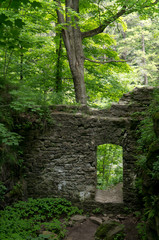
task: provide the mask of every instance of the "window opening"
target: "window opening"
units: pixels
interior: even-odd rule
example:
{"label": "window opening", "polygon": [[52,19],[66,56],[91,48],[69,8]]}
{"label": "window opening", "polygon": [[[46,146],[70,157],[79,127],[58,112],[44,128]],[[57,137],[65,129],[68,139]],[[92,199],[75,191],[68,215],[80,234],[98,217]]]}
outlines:
{"label": "window opening", "polygon": [[112,144],[106,144],[102,145],[99,145],[97,149],[97,187],[96,200],[102,202],[123,202],[122,198],[123,192],[122,190],[123,184],[122,185],[123,180],[123,150],[121,146]]}

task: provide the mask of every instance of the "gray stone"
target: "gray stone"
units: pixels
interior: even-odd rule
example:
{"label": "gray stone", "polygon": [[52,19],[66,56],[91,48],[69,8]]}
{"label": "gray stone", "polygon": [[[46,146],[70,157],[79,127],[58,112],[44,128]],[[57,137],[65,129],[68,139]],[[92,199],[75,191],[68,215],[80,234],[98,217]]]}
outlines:
{"label": "gray stone", "polygon": [[116,235],[120,233],[120,234],[124,233],[124,226],[125,225],[121,224],[117,226],[114,226],[114,228],[108,232],[106,240],[113,240],[115,236]]}
{"label": "gray stone", "polygon": [[103,219],[98,217],[92,216],[91,215],[90,220],[96,224],[98,224],[98,225],[102,224],[103,221],[101,220]]}
{"label": "gray stone", "polygon": [[102,216],[102,221],[105,222],[107,222],[109,220],[109,216],[104,216],[103,218]]}
{"label": "gray stone", "polygon": [[120,233],[124,233],[124,225],[119,223],[115,221],[107,221],[100,225],[96,232],[95,237],[95,239],[112,240],[113,240],[116,235]]}
{"label": "gray stone", "polygon": [[[111,205],[109,201],[104,204],[95,201],[96,187],[96,177],[97,173],[96,166],[96,151],[98,145],[109,143],[119,145],[123,147],[123,180],[123,205],[133,206],[135,197],[134,180],[136,175],[134,154],[136,150],[137,143],[136,134],[136,130],[140,121],[143,117],[140,112],[145,110],[152,100],[153,88],[141,88],[135,90],[130,93],[124,95],[118,103],[113,104],[111,108],[101,110],[85,108],[78,106],[55,106],[51,108],[51,116],[53,120],[43,132],[39,129],[31,129],[24,133],[25,144],[23,148],[24,172],[27,189],[25,198],[30,197],[63,197],[75,202],[81,203],[82,207],[87,201],[87,209],[91,210],[99,207],[113,212],[115,205],[117,210],[119,205],[116,201]],[[12,171],[9,168],[6,173],[7,166],[2,168],[2,173],[0,177],[0,181],[7,182]],[[137,111],[138,117],[131,115]]]}
{"label": "gray stone", "polygon": [[86,216],[80,215],[76,215],[72,216],[70,220],[73,222],[80,222],[80,223],[84,222],[87,218]]}

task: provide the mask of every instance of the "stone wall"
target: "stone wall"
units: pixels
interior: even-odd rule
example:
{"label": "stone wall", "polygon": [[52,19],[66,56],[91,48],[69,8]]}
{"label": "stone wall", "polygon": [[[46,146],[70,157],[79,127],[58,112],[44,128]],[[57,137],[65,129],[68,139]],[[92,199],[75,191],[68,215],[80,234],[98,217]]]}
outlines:
{"label": "stone wall", "polygon": [[[136,138],[136,130],[142,117],[141,112],[147,108],[152,98],[153,88],[148,88],[134,89],[134,91],[124,95],[118,104],[113,104],[111,109],[97,110],[89,108],[85,106],[80,107],[72,106],[58,106],[52,107],[51,115],[54,122],[42,133],[36,130],[30,131],[26,134],[24,157],[25,165],[25,179],[27,186],[27,197],[64,197],[70,200],[78,203],[87,204],[87,208],[102,206],[107,209],[114,207],[119,209],[119,205],[123,207],[123,204],[101,204],[95,202],[95,197],[97,177],[96,170],[96,156],[97,146],[103,144],[110,143],[122,146],[123,150],[123,198],[124,204],[133,205],[135,201],[134,182],[136,173],[135,170]],[[138,112],[138,118],[133,116],[134,112]]]}

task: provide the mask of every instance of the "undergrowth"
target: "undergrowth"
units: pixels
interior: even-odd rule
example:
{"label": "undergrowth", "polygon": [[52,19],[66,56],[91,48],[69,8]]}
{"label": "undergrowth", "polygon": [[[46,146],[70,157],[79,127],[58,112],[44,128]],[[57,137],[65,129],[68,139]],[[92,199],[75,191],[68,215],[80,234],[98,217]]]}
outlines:
{"label": "undergrowth", "polygon": [[66,233],[66,225],[71,215],[76,214],[80,214],[83,212],[76,207],[72,206],[71,202],[67,201],[66,199],[56,198],[50,198],[34,199],[30,198],[27,202],[21,201],[15,203],[11,206],[6,207],[3,211],[0,211],[0,240],[34,240],[51,239],[58,240],[63,239]]}
{"label": "undergrowth", "polygon": [[138,225],[138,230],[140,237],[140,239],[145,240],[150,240],[148,239],[154,240],[159,239],[159,197],[158,193],[159,183],[159,92],[157,89],[154,93],[154,98],[148,110],[144,114],[144,118],[141,122],[140,127],[138,131],[139,136],[138,145],[138,152],[137,169],[139,173],[137,180],[137,186],[142,204],[143,204],[143,209],[141,221]]}

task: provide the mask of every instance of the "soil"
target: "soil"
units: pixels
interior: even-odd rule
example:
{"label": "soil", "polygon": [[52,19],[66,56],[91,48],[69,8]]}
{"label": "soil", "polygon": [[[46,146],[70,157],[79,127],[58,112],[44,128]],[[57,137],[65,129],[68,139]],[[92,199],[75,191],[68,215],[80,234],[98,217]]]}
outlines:
{"label": "soil", "polygon": [[[100,221],[92,221],[92,220],[91,216],[90,218],[85,216],[82,221],[77,215],[77,221],[72,221],[67,229],[67,235],[64,240],[95,240],[95,234],[101,222],[114,220],[120,222],[120,223],[125,225],[125,239],[123,240],[138,240],[138,235],[136,227],[138,222],[138,220],[133,214],[125,215],[118,215],[114,216],[111,214],[105,214],[100,216],[98,215],[92,217],[99,219],[98,220]],[[101,190],[97,189],[96,191],[96,195],[95,199],[97,202],[108,203],[108,202],[121,203],[123,202],[123,194],[122,187],[123,187],[122,183],[120,183],[110,189],[105,190]]]}
{"label": "soil", "polygon": [[[67,235],[64,240],[95,240],[95,235],[96,231],[99,226],[100,225],[93,222],[88,218],[84,222],[80,223],[75,223],[72,227],[68,227],[67,230],[68,231]],[[110,218],[108,216],[109,220],[114,220],[120,222],[120,223],[125,225],[125,239],[123,240],[139,240],[138,235],[136,227],[137,225],[138,219],[131,214],[132,215],[125,216],[117,215],[115,218],[114,216]],[[101,220],[102,218],[102,216],[100,216]],[[97,216],[98,217],[99,219],[99,216]]]}
{"label": "soil", "polygon": [[110,203],[108,202],[115,203],[122,203],[123,201],[123,192],[122,187],[123,189],[123,183],[120,183],[115,186],[106,190],[103,190],[97,189],[96,192],[95,200],[98,202],[105,203]]}
{"label": "soil", "polygon": [[68,230],[68,234],[66,238],[64,239],[67,240],[93,240],[95,239],[94,236],[97,229],[99,225],[94,223],[88,219],[82,223],[76,223],[74,226],[67,229]]}

